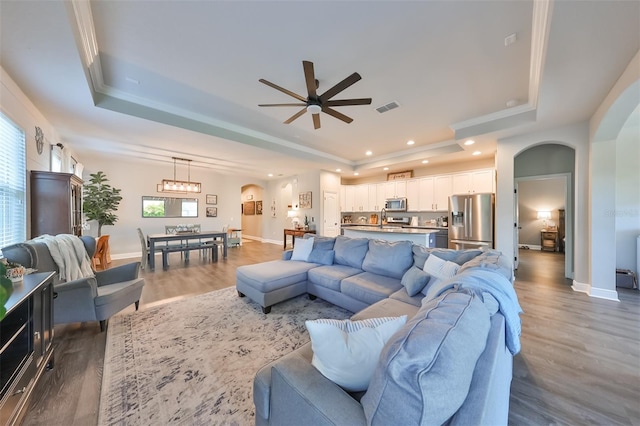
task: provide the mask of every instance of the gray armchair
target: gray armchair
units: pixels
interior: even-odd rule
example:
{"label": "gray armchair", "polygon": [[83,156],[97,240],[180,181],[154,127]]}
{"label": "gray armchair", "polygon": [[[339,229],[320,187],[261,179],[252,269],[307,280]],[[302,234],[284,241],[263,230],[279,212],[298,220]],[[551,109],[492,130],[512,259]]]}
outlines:
{"label": "gray armchair", "polygon": [[[145,279],[139,277],[140,262],[135,262],[101,271],[95,272],[95,277],[83,278],[67,282],[60,280],[58,273],[54,278],[54,323],[59,324],[90,321],[100,321],[101,332],[105,330],[106,322],[110,317],[133,303],[137,311]],[[58,272],[58,268],[45,244],[41,242],[26,242],[12,245],[2,249],[3,256],[28,268],[34,268],[40,272],[53,271]],[[91,237],[80,237],[91,259],[95,251],[96,240]]]}

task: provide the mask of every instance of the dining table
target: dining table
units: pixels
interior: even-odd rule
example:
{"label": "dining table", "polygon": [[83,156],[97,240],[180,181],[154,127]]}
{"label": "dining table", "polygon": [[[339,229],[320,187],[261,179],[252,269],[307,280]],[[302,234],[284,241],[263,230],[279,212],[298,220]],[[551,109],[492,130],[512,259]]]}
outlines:
{"label": "dining table", "polygon": [[228,245],[226,231],[219,230],[219,231],[182,232],[180,232],[169,234],[149,234],[147,237],[149,248],[149,267],[152,272],[155,268],[155,255],[159,243],[180,242],[186,241],[188,246],[189,240],[197,240],[201,242],[204,240],[211,239],[211,240],[220,238],[223,242],[223,256],[226,260]]}

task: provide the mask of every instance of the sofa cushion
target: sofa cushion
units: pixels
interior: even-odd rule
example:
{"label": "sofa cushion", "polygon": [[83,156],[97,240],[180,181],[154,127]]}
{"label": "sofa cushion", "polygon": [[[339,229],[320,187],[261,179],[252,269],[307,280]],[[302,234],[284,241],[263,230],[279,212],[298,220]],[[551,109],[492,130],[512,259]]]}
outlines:
{"label": "sofa cushion", "polygon": [[362,269],[362,263],[369,247],[369,240],[366,238],[350,238],[342,236],[337,236],[334,246],[335,255],[334,258],[334,263],[350,266],[358,269]]}
{"label": "sofa cushion", "polygon": [[325,250],[333,250],[335,242],[335,238],[333,237],[318,236],[315,234],[305,234],[304,237],[306,239],[310,238],[314,238],[314,242],[313,247],[314,249]]}
{"label": "sofa cushion", "polygon": [[368,244],[368,250],[362,263],[362,268],[364,271],[399,279],[403,278],[403,274],[413,265],[412,243],[409,241],[401,241],[393,242],[371,239]]}
{"label": "sofa cushion", "polygon": [[430,275],[431,277],[428,283],[421,291],[422,294],[427,295],[429,288],[435,286],[444,280],[454,277],[457,273],[460,267],[458,264],[450,261],[443,260],[437,256],[432,254],[427,259],[424,266],[424,271]]}
{"label": "sofa cushion", "polygon": [[399,279],[388,277],[367,272],[362,273],[343,279],[340,285],[340,289],[343,294],[350,296],[355,299],[368,304],[372,304],[389,297],[393,293],[403,287]]}
{"label": "sofa cushion", "polygon": [[416,266],[422,269],[425,262],[430,254],[434,254],[441,259],[453,262],[462,265],[482,253],[482,251],[477,249],[457,250],[433,248],[429,248],[418,245],[413,246],[414,263]]}
{"label": "sofa cushion", "polygon": [[311,263],[315,263],[325,265],[332,265],[334,260],[335,252],[334,250],[329,250],[319,249],[313,248],[307,260],[307,261]]}
{"label": "sofa cushion", "polygon": [[291,260],[304,261],[308,261],[309,256],[313,248],[314,237],[306,239],[299,239],[298,244],[294,247],[292,257],[291,255]]}
{"label": "sofa cushion", "polygon": [[420,292],[413,296],[409,296],[407,292],[406,288],[403,287],[398,290],[389,296],[389,298],[395,300],[418,307],[422,306],[422,300],[424,299],[425,295]]}
{"label": "sofa cushion", "polygon": [[405,288],[409,296],[414,296],[420,292],[424,288],[431,277],[428,273],[419,268],[415,266],[413,266],[407,270],[401,279],[401,283]]}
{"label": "sofa cushion", "polygon": [[389,317],[369,319],[358,321],[326,319],[311,320],[305,322],[311,339],[313,354],[312,365],[318,369],[323,375],[348,391],[353,392],[366,390],[384,345],[395,332],[406,323],[407,315],[399,317]]}
{"label": "sofa cushion", "polygon": [[411,320],[392,337],[384,348],[366,394],[361,401],[369,425],[408,424],[443,424],[456,412],[463,403],[468,393],[476,363],[485,348],[490,326],[489,313],[477,296],[468,292],[450,292],[425,304]]}
{"label": "sofa cushion", "polygon": [[318,266],[315,264],[306,262],[296,261],[276,260],[257,264],[239,266],[236,270],[237,279],[241,280],[248,285],[263,293],[273,291],[301,281],[306,281],[307,277],[307,271]]}
{"label": "sofa cushion", "polygon": [[340,284],[342,280],[351,276],[359,274],[363,272],[362,270],[343,265],[334,264],[329,266],[322,266],[309,270],[308,275],[308,280],[317,285],[328,288],[335,291],[340,291]]}

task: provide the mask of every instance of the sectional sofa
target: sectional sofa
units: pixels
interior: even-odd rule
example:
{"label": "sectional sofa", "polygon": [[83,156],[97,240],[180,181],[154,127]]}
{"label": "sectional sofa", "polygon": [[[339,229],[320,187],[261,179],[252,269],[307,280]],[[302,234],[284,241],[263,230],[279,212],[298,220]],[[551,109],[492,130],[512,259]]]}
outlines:
{"label": "sectional sofa", "polygon": [[329,374],[320,371],[314,341],[258,370],[254,382],[254,400],[257,425],[272,424],[356,425],[373,424],[507,424],[513,356],[520,348],[520,307],[512,284],[513,272],[510,260],[497,251],[433,249],[413,244],[407,241],[395,242],[338,236],[334,238],[305,235],[305,240],[313,238],[312,245],[307,241],[302,249],[284,252],[282,259],[237,268],[236,287],[240,296],[247,296],[261,305],[266,314],[279,302],[307,292],[312,299],[318,297],[356,313],[350,320],[359,321],[375,318],[407,316],[407,320],[384,344],[367,387],[356,391],[347,388]]}

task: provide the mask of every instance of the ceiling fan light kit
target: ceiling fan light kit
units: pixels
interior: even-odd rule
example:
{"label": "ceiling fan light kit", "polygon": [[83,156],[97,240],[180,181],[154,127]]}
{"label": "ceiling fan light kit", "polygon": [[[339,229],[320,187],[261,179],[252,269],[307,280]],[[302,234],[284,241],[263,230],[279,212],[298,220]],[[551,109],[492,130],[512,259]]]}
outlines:
{"label": "ceiling fan light kit", "polygon": [[315,129],[320,129],[320,112],[323,112],[347,123],[351,123],[353,119],[343,114],[332,108],[339,106],[368,105],[372,102],[371,98],[350,99],[338,100],[330,100],[335,96],[349,87],[361,79],[361,77],[358,73],[354,73],[344,79],[319,96],[317,93],[318,81],[315,77],[313,63],[309,61],[303,61],[303,67],[307,91],[307,98],[279,86],[264,79],[258,81],[284,93],[300,101],[302,103],[259,104],[260,107],[289,106],[301,106],[303,108],[284,122],[284,124],[289,124],[306,112],[311,112]]}

